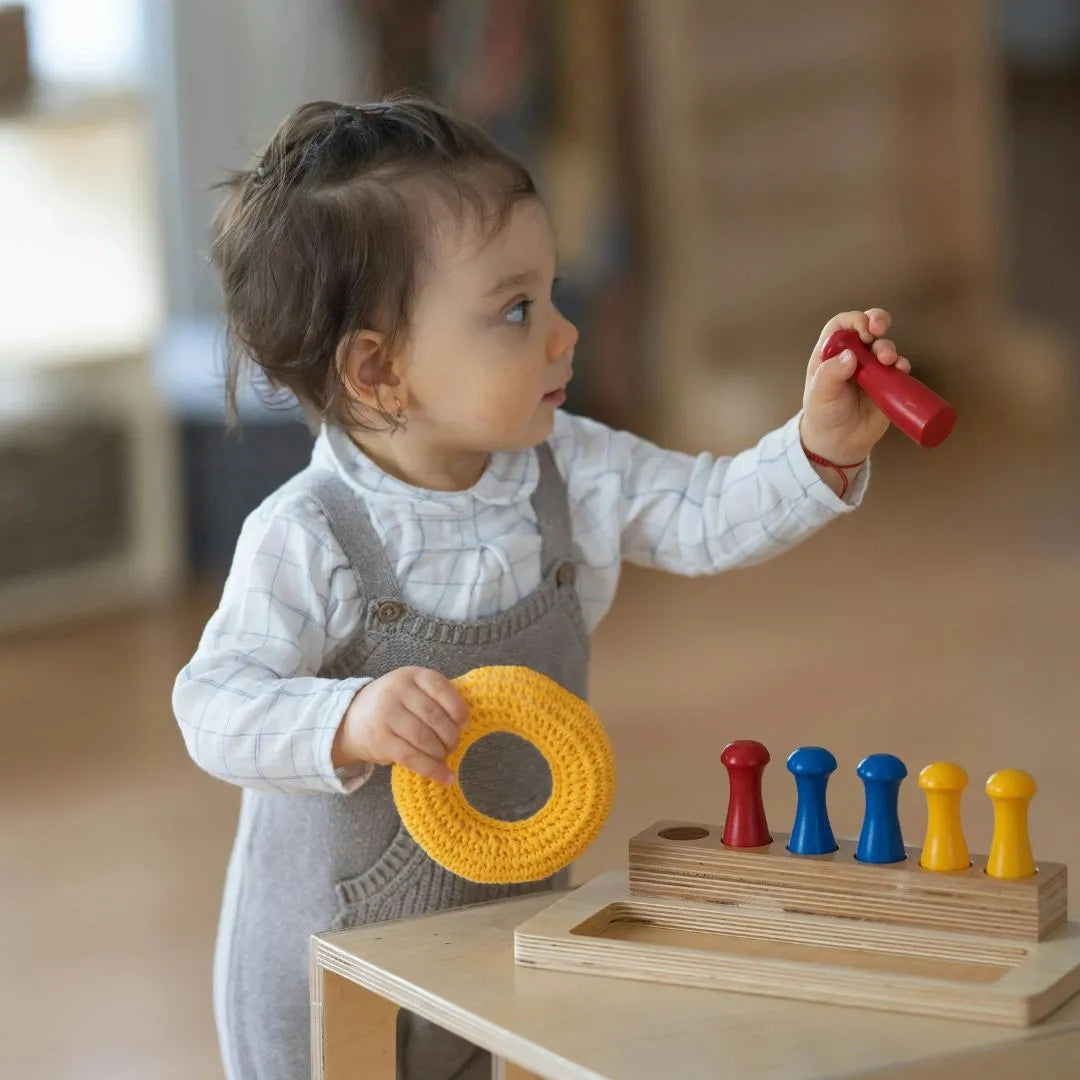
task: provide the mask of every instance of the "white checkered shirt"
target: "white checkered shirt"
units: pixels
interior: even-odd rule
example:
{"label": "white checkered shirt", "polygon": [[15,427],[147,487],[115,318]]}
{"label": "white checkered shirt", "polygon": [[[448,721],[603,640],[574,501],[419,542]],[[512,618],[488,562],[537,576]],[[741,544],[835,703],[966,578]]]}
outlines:
{"label": "white checkered shirt", "polygon": [[[336,773],[331,763],[331,746],[347,706],[366,679],[331,680],[317,677],[326,657],[355,633],[360,609],[357,583],[316,502],[286,488],[271,495],[246,519],[219,605],[205,628],[195,654],[176,679],[172,705],[192,758],[211,774],[242,786],[290,791],[350,792],[370,770]],[[870,467],[862,467],[843,501],[815,473],[801,449],[797,415],[741,454],[722,458],[673,452],[587,419],[558,412],[551,444],[556,463],[567,484],[581,603],[589,631],[598,625],[613,601],[622,560],[685,575],[710,574],[774,557],[862,503]],[[338,429],[324,428],[315,442],[312,463],[334,468],[363,499],[408,603],[420,611],[455,620],[494,615],[510,606],[540,584],[540,532],[530,499],[540,474],[534,450],[495,453],[475,487],[456,493],[416,489],[382,472]]]}

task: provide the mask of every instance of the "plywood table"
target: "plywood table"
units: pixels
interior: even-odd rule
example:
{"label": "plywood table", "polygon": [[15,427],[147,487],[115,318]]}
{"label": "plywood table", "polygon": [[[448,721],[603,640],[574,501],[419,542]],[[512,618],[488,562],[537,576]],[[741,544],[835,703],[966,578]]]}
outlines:
{"label": "plywood table", "polygon": [[555,900],[551,895],[521,898],[388,923],[315,935],[311,940],[313,1080],[383,1080],[394,1077],[395,1017],[401,1005],[492,1051],[496,1058],[496,1077],[565,1080],[654,1080],[658,1077],[775,1080],[819,1080],[829,1077],[917,1080],[1014,1080],[1080,1078],[1080,998],[1075,998],[1037,1027],[1014,1029],[595,976],[526,968],[513,963],[513,929]]}

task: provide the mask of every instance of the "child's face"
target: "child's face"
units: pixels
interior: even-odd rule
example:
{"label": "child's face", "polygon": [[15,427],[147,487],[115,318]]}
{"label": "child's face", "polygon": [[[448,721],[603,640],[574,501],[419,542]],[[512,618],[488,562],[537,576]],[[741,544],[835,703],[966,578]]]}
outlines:
{"label": "child's face", "polygon": [[555,411],[565,400],[565,388],[571,377],[577,330],[556,308],[551,297],[556,268],[556,241],[547,212],[537,199],[519,201],[506,227],[485,243],[475,225],[463,225],[439,237],[416,299],[401,376],[407,391],[409,430],[449,450],[487,452],[538,445],[552,432]]}

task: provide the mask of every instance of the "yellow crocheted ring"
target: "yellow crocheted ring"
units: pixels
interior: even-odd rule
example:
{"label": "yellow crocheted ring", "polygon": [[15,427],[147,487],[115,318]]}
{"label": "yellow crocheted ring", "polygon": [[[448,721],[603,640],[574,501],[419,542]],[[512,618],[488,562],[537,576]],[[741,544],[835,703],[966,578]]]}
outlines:
{"label": "yellow crocheted ring", "polygon": [[454,774],[471,744],[497,731],[510,732],[528,741],[545,757],[551,773],[551,793],[545,805],[524,820],[504,821],[479,812],[466,799],[458,782],[446,785],[424,778],[400,765],[393,766],[391,778],[393,796],[401,818],[412,838],[435,862],[461,877],[477,883],[502,884],[538,881],[569,865],[596,837],[610,812],[615,788],[615,767],[609,739],[596,714],[586,703],[549,678],[529,668],[517,666],[480,667],[451,680],[469,707],[469,720],[454,751],[446,759]]}

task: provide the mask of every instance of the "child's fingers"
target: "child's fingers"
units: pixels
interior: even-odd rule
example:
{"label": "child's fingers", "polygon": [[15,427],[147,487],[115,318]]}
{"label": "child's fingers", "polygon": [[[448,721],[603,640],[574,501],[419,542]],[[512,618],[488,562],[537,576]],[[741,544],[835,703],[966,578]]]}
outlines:
{"label": "child's fingers", "polygon": [[432,669],[423,668],[418,671],[416,677],[416,685],[439,705],[450,719],[460,730],[468,723],[468,707],[458,691],[444,675]]}
{"label": "child's fingers", "polygon": [[829,337],[837,331],[847,329],[857,329],[863,339],[869,336],[869,319],[865,312],[855,311],[848,311],[836,315],[825,324],[813,351],[815,356],[819,357]]}
{"label": "child's fingers", "polygon": [[874,354],[879,361],[885,365],[890,366],[896,363],[898,359],[897,351],[894,343],[888,339],[882,338],[875,341],[871,347]]}
{"label": "child's fingers", "polygon": [[403,708],[391,718],[389,725],[391,734],[409,744],[417,751],[428,757],[444,762],[447,755],[447,750],[443,742],[429,724],[408,710]]}
{"label": "child's fingers", "polygon": [[873,336],[879,338],[885,334],[891,325],[891,316],[889,312],[884,309],[878,308],[871,308],[864,313],[867,317],[869,333]]}
{"label": "child's fingers", "polygon": [[853,376],[856,369],[855,357],[850,350],[846,350],[820,366],[813,377],[811,388],[813,400],[819,404],[823,405],[838,399],[846,392],[842,385]]}
{"label": "child's fingers", "polygon": [[871,321],[867,312],[859,311],[851,311],[840,314],[832,320],[827,334],[823,335],[822,346],[829,336],[837,330],[857,330],[861,340],[868,346],[874,337],[870,329]]}
{"label": "child's fingers", "polygon": [[826,343],[833,334],[840,330],[856,330],[864,343],[869,344],[872,339],[870,331],[870,318],[866,312],[850,311],[838,314],[826,323],[812,352],[808,366],[808,375],[812,377],[823,363],[822,354]]}
{"label": "child's fingers", "polygon": [[387,757],[393,762],[401,765],[419,775],[438,783],[449,784],[454,783],[454,775],[441,759],[423,752],[410,742],[398,735],[391,733],[388,737]]}
{"label": "child's fingers", "polygon": [[440,704],[416,686],[402,695],[401,706],[407,712],[398,732],[419,748],[436,756],[443,757],[457,746],[460,738],[460,729],[446,713]]}
{"label": "child's fingers", "polygon": [[911,370],[911,365],[908,359],[899,355],[893,342],[888,339],[881,338],[874,342],[871,348],[877,359],[886,366],[894,366],[899,370],[908,374]]}

